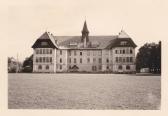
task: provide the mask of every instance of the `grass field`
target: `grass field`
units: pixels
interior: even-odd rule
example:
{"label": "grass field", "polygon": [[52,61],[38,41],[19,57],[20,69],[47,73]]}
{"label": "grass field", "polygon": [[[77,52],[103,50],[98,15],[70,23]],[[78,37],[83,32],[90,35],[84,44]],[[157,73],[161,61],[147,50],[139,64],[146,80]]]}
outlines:
{"label": "grass field", "polygon": [[161,89],[161,80],[160,76],[140,76],[132,75],[110,74],[9,74],[8,79],[8,108],[11,109],[116,109],[120,110],[125,109],[144,109],[151,110],[160,109]]}

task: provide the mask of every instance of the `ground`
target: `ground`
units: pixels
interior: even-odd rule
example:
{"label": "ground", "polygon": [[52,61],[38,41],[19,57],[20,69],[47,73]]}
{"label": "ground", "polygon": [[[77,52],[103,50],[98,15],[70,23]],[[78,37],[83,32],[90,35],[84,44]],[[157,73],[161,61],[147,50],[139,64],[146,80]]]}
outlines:
{"label": "ground", "polygon": [[153,110],[160,109],[161,93],[161,76],[146,76],[119,74],[9,74],[8,79],[8,105],[9,109],[120,109],[118,110],[127,109],[140,109]]}

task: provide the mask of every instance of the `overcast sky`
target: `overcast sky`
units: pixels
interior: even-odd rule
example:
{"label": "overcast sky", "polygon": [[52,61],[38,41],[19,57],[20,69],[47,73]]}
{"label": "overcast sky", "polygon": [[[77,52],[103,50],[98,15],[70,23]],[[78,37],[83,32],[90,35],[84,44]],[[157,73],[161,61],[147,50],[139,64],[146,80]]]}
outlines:
{"label": "overcast sky", "polygon": [[19,60],[23,60],[27,57],[31,55],[33,52],[31,47],[34,43],[37,38],[43,34],[46,30],[51,32],[55,35],[81,35],[81,31],[85,20],[86,19],[90,35],[114,35],[118,34],[121,30],[123,28],[138,46],[136,50],[146,42],[157,42],[165,38],[167,31],[164,27],[168,19],[166,12],[166,0],[12,0],[8,5],[8,56],[16,57],[17,52],[19,56]]}

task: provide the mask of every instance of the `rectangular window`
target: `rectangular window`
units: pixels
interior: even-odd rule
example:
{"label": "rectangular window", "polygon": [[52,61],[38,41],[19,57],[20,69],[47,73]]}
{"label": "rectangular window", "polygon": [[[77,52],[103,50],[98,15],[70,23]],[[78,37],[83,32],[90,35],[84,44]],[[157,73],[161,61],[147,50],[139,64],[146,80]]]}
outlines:
{"label": "rectangular window", "polygon": [[80,52],[81,57],[82,56],[82,52]]}
{"label": "rectangular window", "polygon": [[76,63],[76,58],[74,58],[74,63]]}
{"label": "rectangular window", "polygon": [[117,54],[117,50],[115,50],[116,55]]}
{"label": "rectangular window", "polygon": [[52,64],[52,57],[50,57],[50,61]]}
{"label": "rectangular window", "polygon": [[116,62],[118,62],[118,57],[116,57]]}
{"label": "rectangular window", "polygon": [[46,60],[47,64],[49,62],[49,58],[47,56]]}
{"label": "rectangular window", "polygon": [[126,57],[126,62],[129,62],[129,57]]}
{"label": "rectangular window", "polygon": [[60,70],[62,70],[62,65],[60,65]]}
{"label": "rectangular window", "polygon": [[107,66],[106,68],[108,71],[109,67],[109,66]]}
{"label": "rectangular window", "polygon": [[38,63],[38,57],[36,57],[36,63]]}
{"label": "rectangular window", "polygon": [[62,58],[60,58],[60,63],[62,63]]}
{"label": "rectangular window", "polygon": [[133,62],[133,57],[130,57],[130,62]]}
{"label": "rectangular window", "polygon": [[101,56],[102,55],[100,50],[99,52],[98,50],[98,55]]}
{"label": "rectangular window", "polygon": [[123,61],[125,64],[125,57],[123,57]]}
{"label": "rectangular window", "polygon": [[122,62],[122,57],[119,57],[119,62]]}
{"label": "rectangular window", "polygon": [[60,55],[62,55],[62,50],[60,50]]}
{"label": "rectangular window", "polygon": [[87,62],[90,63],[90,58],[87,58]]}
{"label": "rectangular window", "polygon": [[52,49],[50,49],[50,54],[52,54]]}
{"label": "rectangular window", "polygon": [[46,49],[46,54],[49,54],[49,49]]}
{"label": "rectangular window", "polygon": [[103,69],[102,68],[101,64],[100,66],[99,64],[99,70]]}
{"label": "rectangular window", "polygon": [[40,49],[40,54],[42,54],[42,49]]}
{"label": "rectangular window", "polygon": [[77,54],[75,50],[74,51],[74,56],[78,55]]}
{"label": "rectangular window", "polygon": [[93,58],[93,63],[97,62],[96,61],[96,58]]}
{"label": "rectangular window", "polygon": [[45,49],[43,49],[43,54],[45,54]]}
{"label": "rectangular window", "polygon": [[99,63],[102,63],[102,59],[100,57],[99,59]]}
{"label": "rectangular window", "polygon": [[39,50],[37,48],[36,50],[36,54],[39,54]]}
{"label": "rectangular window", "polygon": [[120,54],[122,54],[122,50],[120,50]]}
{"label": "rectangular window", "polygon": [[123,54],[125,54],[125,50],[123,50]]}
{"label": "rectangular window", "polygon": [[71,63],[71,58],[69,58],[69,63]]}
{"label": "rectangular window", "polygon": [[87,51],[87,56],[90,56],[90,51]]}
{"label": "rectangular window", "polygon": [[106,62],[109,63],[109,59],[107,57]]}
{"label": "rectangular window", "polygon": [[71,51],[69,51],[69,56],[71,56]]}
{"label": "rectangular window", "polygon": [[82,58],[80,58],[80,63],[82,63]]}

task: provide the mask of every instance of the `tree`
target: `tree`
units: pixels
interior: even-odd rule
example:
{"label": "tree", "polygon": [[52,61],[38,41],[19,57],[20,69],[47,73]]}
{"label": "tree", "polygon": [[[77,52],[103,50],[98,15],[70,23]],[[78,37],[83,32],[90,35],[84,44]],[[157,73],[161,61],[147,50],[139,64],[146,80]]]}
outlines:
{"label": "tree", "polygon": [[33,71],[33,55],[31,55],[31,56],[25,59],[23,63],[22,69],[22,73],[23,72],[29,73]]}
{"label": "tree", "polygon": [[161,73],[161,42],[158,43],[160,44],[150,43],[149,44],[147,43],[145,44],[140,48],[138,54],[137,52],[136,61],[136,68],[138,72],[139,72],[141,68],[149,68],[150,70],[150,72],[155,73]]}

